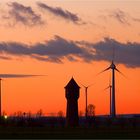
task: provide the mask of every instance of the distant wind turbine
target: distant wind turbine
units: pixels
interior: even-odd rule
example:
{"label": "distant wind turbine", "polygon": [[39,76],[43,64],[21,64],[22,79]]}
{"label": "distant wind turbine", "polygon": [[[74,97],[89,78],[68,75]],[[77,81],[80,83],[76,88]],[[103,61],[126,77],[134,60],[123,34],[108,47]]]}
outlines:
{"label": "distant wind turbine", "polygon": [[110,94],[109,92],[110,96],[110,116],[112,113],[111,114],[112,108],[111,110],[112,106],[111,103],[112,91],[111,93],[112,90],[111,79],[109,81],[109,86],[104,89],[105,90],[109,89]]}
{"label": "distant wind turbine", "polygon": [[87,116],[88,110],[87,111],[88,102],[88,96],[87,98],[88,94],[88,88],[92,86],[94,84],[91,84],[87,86],[86,86],[82,84],[82,85],[85,89],[85,98],[86,96],[85,100],[86,98],[85,103],[86,104],[85,107],[86,105],[85,112],[85,116],[87,120]]}

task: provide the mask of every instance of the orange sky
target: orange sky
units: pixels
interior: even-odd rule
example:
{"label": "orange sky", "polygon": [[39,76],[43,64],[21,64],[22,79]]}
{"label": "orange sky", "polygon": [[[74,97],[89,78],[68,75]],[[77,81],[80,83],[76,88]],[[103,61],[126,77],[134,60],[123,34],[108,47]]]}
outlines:
{"label": "orange sky", "polygon": [[[64,58],[63,60],[63,64],[55,63],[47,61],[40,61],[24,55],[18,55],[8,54],[3,52],[1,55],[12,57],[12,60],[0,60],[1,69],[1,73],[32,74],[48,75],[39,77],[4,79],[2,83],[2,109],[9,114],[18,111],[30,111],[35,114],[41,108],[46,115],[50,113],[56,113],[61,110],[65,113],[66,107],[66,103],[64,87],[73,75],[77,82],[81,87],[80,91],[79,106],[79,110],[84,112],[85,104],[84,88],[80,84],[80,82],[87,85],[92,83],[96,83],[88,89],[88,103],[96,105],[96,114],[109,114],[109,90],[104,91],[102,90],[108,86],[110,71],[105,72],[98,76],[96,74],[108,67],[111,63],[103,60],[99,61],[96,60],[89,63],[81,61],[71,62]],[[8,14],[8,10],[11,8],[6,5],[7,2],[17,2],[25,6],[30,6],[36,14],[40,15],[45,24],[32,27],[17,22],[13,27],[9,27],[8,24],[12,19],[2,21],[0,25],[0,42],[16,42],[33,45],[36,43],[48,41],[52,39],[57,35],[67,40],[80,41],[84,41],[94,43],[101,41],[105,37],[109,37],[122,43],[126,43],[127,41],[140,43],[140,29],[139,25],[140,21],[135,19],[140,19],[139,15],[140,3],[136,1],[123,2],[115,0],[110,1],[80,0],[76,2],[72,0],[66,1],[61,0],[58,2],[51,0],[42,0],[41,2],[53,7],[60,7],[78,15],[82,21],[88,23],[84,25],[79,25],[60,17],[46,11],[41,11],[36,4],[37,1],[30,0],[30,2],[23,0],[14,0],[10,1],[2,0],[0,6],[0,10]],[[140,70],[139,66],[134,68],[121,64],[116,67],[129,78],[125,78],[116,72],[116,97],[117,113],[140,113],[140,88],[139,84],[140,80]],[[116,12],[123,11],[124,13],[118,18],[111,15]],[[0,18],[2,18],[3,14],[1,14]]]}

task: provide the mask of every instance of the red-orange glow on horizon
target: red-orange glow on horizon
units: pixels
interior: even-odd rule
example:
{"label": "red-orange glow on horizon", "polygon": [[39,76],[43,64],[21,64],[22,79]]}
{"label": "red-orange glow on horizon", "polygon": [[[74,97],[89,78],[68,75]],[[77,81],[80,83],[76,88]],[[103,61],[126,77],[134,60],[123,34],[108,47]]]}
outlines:
{"label": "red-orange glow on horizon", "polygon": [[[8,79],[4,79],[2,85],[2,109],[9,114],[12,114],[13,112],[22,111],[26,112],[30,111],[33,113],[37,112],[41,108],[46,115],[50,113],[56,113],[61,110],[65,113],[66,107],[66,103],[64,87],[73,75],[75,79],[80,86],[79,111],[85,112],[85,99],[84,88],[79,84],[81,83],[85,84],[96,83],[88,89],[88,103],[96,105],[96,114],[109,114],[109,91],[102,90],[108,86],[109,80],[110,71],[105,72],[98,76],[95,75],[110,64],[102,62],[102,66],[101,64],[95,62],[91,64],[81,63],[76,62],[76,63],[67,62],[64,64],[51,64],[47,63],[38,65],[39,62],[36,62],[36,66],[32,64],[32,67],[28,67],[28,72],[33,71],[38,74],[41,68],[43,68],[40,74],[47,74],[47,76],[36,77],[17,79],[19,78]],[[138,107],[140,107],[139,102],[139,94],[140,88],[139,90],[138,82],[140,78],[138,74],[139,74],[139,69],[135,70],[126,68],[126,67],[119,65],[118,67],[121,71],[127,75],[128,79],[124,78],[124,77],[117,73],[116,74],[116,95],[117,113],[139,113]],[[22,61],[21,68],[25,65],[28,66],[26,62]],[[12,65],[18,65],[15,60]],[[135,71],[132,76],[131,72]],[[17,70],[13,70],[16,72]],[[132,82],[135,81],[136,83]]]}

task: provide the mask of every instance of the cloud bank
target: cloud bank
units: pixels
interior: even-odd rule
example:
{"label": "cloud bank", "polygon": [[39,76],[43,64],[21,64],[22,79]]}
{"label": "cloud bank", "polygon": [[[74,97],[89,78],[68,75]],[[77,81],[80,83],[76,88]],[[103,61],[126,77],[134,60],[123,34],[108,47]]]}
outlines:
{"label": "cloud bank", "polygon": [[140,67],[140,55],[139,57],[140,51],[140,43],[137,43],[133,42],[135,43],[129,42],[125,43],[121,43],[113,39],[107,38],[105,38],[104,41],[101,41],[97,43],[92,46],[96,51],[95,60],[99,61],[100,60],[111,61],[113,53],[112,54],[113,50],[113,46],[115,49],[115,61],[120,64],[123,64],[128,67]]}
{"label": "cloud bank", "polygon": [[[39,2],[36,3],[38,9],[34,10],[32,6],[26,6],[18,2],[10,2],[6,4],[7,8],[3,9],[0,10],[2,10],[1,15],[0,17],[3,22],[3,24],[8,26],[11,27],[15,26],[16,25],[22,25],[32,27],[36,26],[40,26],[46,24],[45,16],[49,16],[49,14],[44,15],[44,12],[46,11],[52,14],[56,17],[59,17],[64,20],[67,21],[71,22],[75,24],[80,25],[86,24],[86,22],[82,21],[82,20],[78,15],[71,12],[67,10],[63,10],[62,8],[58,7],[53,7],[49,6],[45,3]],[[43,9],[44,10],[41,15],[41,13],[40,13]],[[39,11],[40,14],[38,14]]]}
{"label": "cloud bank", "polygon": [[47,4],[40,2],[37,3],[37,4],[40,8],[49,12],[56,16],[60,17],[68,21],[70,21],[76,24],[84,24],[86,23],[82,21],[80,17],[77,16],[77,14],[71,13],[71,12],[67,10],[63,10],[62,8],[58,7],[52,7],[47,5]]}
{"label": "cloud bank", "polygon": [[123,64],[128,67],[140,67],[140,55],[139,57],[140,51],[140,43],[131,42],[123,43],[117,41],[113,39],[107,38],[103,38],[105,39],[96,43],[91,43],[83,41],[77,41],[67,40],[59,36],[55,36],[54,39],[41,43],[38,43],[31,46],[30,45],[14,42],[1,42],[0,45],[0,53],[4,54],[8,54],[16,56],[28,56],[37,60],[42,61],[59,63],[63,63],[64,59],[66,59],[69,61],[78,61],[87,62],[89,63],[95,61],[103,61],[101,60],[108,61],[112,61],[113,47],[115,48],[115,62],[121,64]]}
{"label": "cloud bank", "polygon": [[19,23],[27,26],[33,26],[40,25],[44,24],[44,20],[43,22],[41,15],[37,14],[30,6],[25,6],[21,4],[16,2],[11,2],[13,3],[7,4],[9,8],[8,15],[3,16],[3,20],[4,19],[10,20],[9,21],[11,25],[12,26],[13,26]]}

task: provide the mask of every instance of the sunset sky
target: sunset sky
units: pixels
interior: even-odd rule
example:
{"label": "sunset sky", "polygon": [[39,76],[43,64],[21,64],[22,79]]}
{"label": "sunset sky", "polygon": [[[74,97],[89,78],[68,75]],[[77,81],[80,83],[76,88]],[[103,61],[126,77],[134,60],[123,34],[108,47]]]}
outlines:
{"label": "sunset sky", "polygon": [[[76,81],[80,86],[79,111],[85,112],[85,98],[84,89],[80,83],[87,85],[94,83],[96,83],[88,89],[88,103],[95,105],[96,114],[109,114],[109,90],[103,90],[108,86],[111,73],[111,71],[107,71],[97,76],[98,73],[110,66],[111,61],[113,58],[113,46],[115,51],[115,55],[114,60],[117,67],[127,78],[116,72],[116,108],[118,114],[140,113],[140,39],[140,0],[0,0],[0,48],[0,74],[27,74],[32,75],[29,77],[20,77],[15,76],[14,78],[3,78],[2,85],[2,110],[6,112],[9,115],[15,112],[20,111],[36,113],[41,108],[46,115],[50,115],[50,113],[56,113],[61,110],[65,113],[66,109],[66,103],[64,87],[73,76]],[[33,76],[35,75],[43,75],[41,76]]]}

